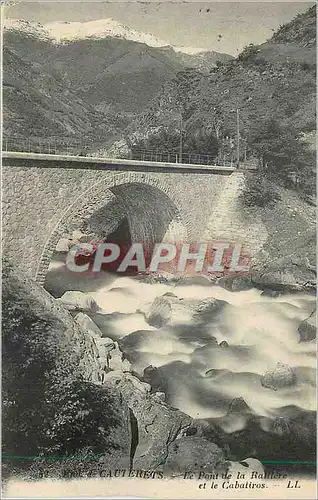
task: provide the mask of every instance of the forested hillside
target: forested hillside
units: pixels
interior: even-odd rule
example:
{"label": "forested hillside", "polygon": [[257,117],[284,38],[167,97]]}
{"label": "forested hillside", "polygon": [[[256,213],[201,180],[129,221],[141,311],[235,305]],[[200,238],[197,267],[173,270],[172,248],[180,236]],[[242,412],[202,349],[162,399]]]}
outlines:
{"label": "forested hillside", "polygon": [[297,17],[292,22],[281,27],[268,42],[258,46],[250,45],[234,60],[219,64],[206,75],[192,69],[179,72],[174,79],[167,82],[148,108],[129,128],[126,139],[130,147],[140,149],[179,150],[180,124],[182,122],[184,150],[215,155],[217,162],[232,158],[236,161],[237,114],[239,114],[240,144],[240,161],[250,156],[256,156],[268,170],[273,170],[288,183],[300,184],[309,191],[314,182],[313,169],[315,156],[311,150],[315,125],[316,71],[315,28],[315,6]]}
{"label": "forested hillside", "polygon": [[232,56],[211,51],[197,54],[187,54],[175,51],[171,46],[157,47],[116,36],[92,37],[80,39],[55,41],[40,23],[10,22],[4,32],[4,131],[6,136],[16,136],[28,139],[65,139],[89,142],[93,147],[109,144],[113,140],[122,136],[123,131],[138,114],[145,109],[163,85],[186,67],[192,67],[207,71],[214,67],[218,61],[232,60]]}

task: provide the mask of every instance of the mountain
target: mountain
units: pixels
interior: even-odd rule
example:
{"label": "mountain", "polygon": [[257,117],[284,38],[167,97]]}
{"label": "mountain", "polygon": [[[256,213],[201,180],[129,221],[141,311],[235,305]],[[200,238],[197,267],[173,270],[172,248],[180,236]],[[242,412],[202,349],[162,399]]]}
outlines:
{"label": "mountain", "polygon": [[208,71],[219,61],[231,60],[232,56],[187,48],[173,48],[149,34],[130,29],[113,20],[106,19],[87,23],[53,23],[45,25],[19,20],[7,20],[4,33],[4,125],[6,135],[19,135],[23,137],[66,137],[80,139],[84,137],[103,144],[119,136],[134,116],[145,108],[164,84],[186,67],[193,67]]}
{"label": "mountain", "polygon": [[169,44],[149,33],[145,33],[132,29],[126,26],[113,19],[109,18],[107,19],[102,19],[86,22],[57,22],[46,24],[45,27],[52,38],[59,42],[76,40],[90,38],[97,38],[116,37],[137,42],[144,43],[152,47],[161,47]]}
{"label": "mountain", "polygon": [[151,47],[164,47],[173,49],[177,53],[181,53],[191,55],[209,53],[217,57],[222,56],[229,59],[233,57],[226,54],[221,54],[203,48],[182,46],[173,46],[151,34],[133,29],[111,18],[83,22],[56,22],[48,23],[43,25],[38,22],[32,22],[19,19],[9,19],[5,20],[5,29],[22,32],[27,35],[39,38],[43,40],[49,40],[55,43],[68,43],[76,40],[93,39],[118,38],[143,43]]}
{"label": "mountain", "polygon": [[302,47],[315,47],[316,43],[316,22],[315,7],[313,6],[304,13],[295,17],[290,23],[280,26],[279,28],[272,38],[275,43],[293,43],[298,45]]}
{"label": "mountain", "polygon": [[[244,146],[250,147],[255,130],[263,123],[271,119],[276,120],[283,127],[292,126],[296,132],[310,138],[315,130],[316,70],[315,27],[316,7],[312,7],[289,23],[279,28],[270,40],[258,46],[250,45],[234,60],[217,63],[217,68],[211,68],[209,74],[199,72],[194,69],[181,72],[173,79],[165,83],[161,91],[129,127],[129,141],[145,148],[172,147],[179,144],[180,126],[180,109],[182,110],[185,147],[195,139],[201,142],[200,147],[204,148],[201,139],[206,136],[206,149],[211,136],[218,140],[221,148],[226,149],[226,143],[235,143],[238,108],[241,140]],[[230,154],[229,146],[225,152]],[[203,148],[201,153],[208,153]],[[167,142],[169,134],[171,140]]]}
{"label": "mountain", "polygon": [[127,124],[126,120],[118,115],[109,113],[107,118],[78,96],[70,89],[56,76],[48,71],[44,71],[42,66],[38,63],[29,61],[21,57],[18,52],[4,47],[5,75],[3,84],[4,102],[4,130],[7,137],[18,137],[30,139],[34,138],[67,137],[79,138],[84,136],[96,140],[101,140],[105,134],[112,136],[120,129]]}

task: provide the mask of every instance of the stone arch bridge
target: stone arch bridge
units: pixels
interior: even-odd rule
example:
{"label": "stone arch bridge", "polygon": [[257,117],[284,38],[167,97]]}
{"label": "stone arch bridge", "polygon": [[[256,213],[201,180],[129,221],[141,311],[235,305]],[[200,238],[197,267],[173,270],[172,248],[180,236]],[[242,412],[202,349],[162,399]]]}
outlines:
{"label": "stone arch bridge", "polygon": [[91,232],[103,238],[113,232],[123,219],[127,220],[131,241],[156,243],[165,240],[200,242],[223,238],[233,241],[240,241],[255,248],[258,246],[255,222],[247,219],[240,204],[239,197],[244,181],[242,172],[229,167],[156,163],[137,161],[10,152],[3,154],[3,251],[13,263],[25,273],[43,284],[53,252],[60,238],[71,234],[76,229]]}

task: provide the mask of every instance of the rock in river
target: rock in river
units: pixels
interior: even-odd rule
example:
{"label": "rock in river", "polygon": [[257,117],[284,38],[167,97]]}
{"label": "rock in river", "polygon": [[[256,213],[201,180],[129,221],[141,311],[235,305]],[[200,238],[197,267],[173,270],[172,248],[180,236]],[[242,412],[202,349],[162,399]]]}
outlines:
{"label": "rock in river", "polygon": [[93,297],[88,294],[78,291],[66,291],[60,298],[56,300],[61,304],[67,309],[71,311],[76,311],[97,312],[99,308]]}
{"label": "rock in river", "polygon": [[170,324],[179,325],[188,322],[200,324],[209,322],[215,318],[216,316],[227,303],[225,301],[209,297],[203,300],[178,298],[172,294],[165,294],[164,296],[158,297],[153,301],[146,315],[146,320],[148,324],[157,328],[161,328],[165,325]]}
{"label": "rock in river", "polygon": [[171,317],[172,313],[171,305],[168,298],[162,297],[157,297],[151,305],[149,310],[146,315],[146,320],[148,324],[157,328],[161,328],[163,326],[168,323]]}
{"label": "rock in river", "polygon": [[300,342],[305,342],[313,340],[316,338],[316,311],[314,311],[310,316],[299,325],[298,330],[299,335],[300,339]]}
{"label": "rock in river", "polygon": [[289,365],[279,362],[278,362],[275,369],[267,371],[262,378],[261,381],[262,386],[268,388],[275,390],[286,387],[294,385],[296,382],[296,376],[294,371]]}

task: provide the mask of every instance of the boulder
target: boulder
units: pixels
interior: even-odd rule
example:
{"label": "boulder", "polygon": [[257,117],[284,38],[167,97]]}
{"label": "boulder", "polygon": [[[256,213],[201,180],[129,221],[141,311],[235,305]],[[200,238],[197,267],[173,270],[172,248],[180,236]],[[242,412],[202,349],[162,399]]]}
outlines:
{"label": "boulder", "polygon": [[81,234],[77,239],[73,241],[73,245],[75,243],[87,243],[94,242],[96,239],[96,235],[92,234]]}
{"label": "boulder", "polygon": [[306,449],[308,446],[315,456],[316,452],[315,448],[316,442],[316,411],[300,411],[299,414],[290,419],[289,420],[289,428],[294,440],[296,440],[301,443],[303,448]]}
{"label": "boulder", "polygon": [[258,288],[265,289],[270,289],[280,291],[290,291],[288,292],[297,291],[302,291],[302,285],[298,285],[296,276],[291,270],[287,270],[283,268],[278,270],[267,270],[253,277],[253,281]]}
{"label": "boulder", "polygon": [[224,276],[218,280],[218,285],[227,290],[234,292],[242,291],[247,290],[254,288],[254,286],[251,280],[250,276]]}
{"label": "boulder", "polygon": [[82,237],[85,237],[85,235],[81,230],[77,229],[73,231],[72,236],[72,240],[73,244],[75,244],[80,241]]}
{"label": "boulder", "polygon": [[167,388],[167,381],[165,376],[161,369],[150,365],[144,369],[142,380],[150,384],[152,388],[152,392],[154,392],[159,391],[164,393],[164,395]]}
{"label": "boulder", "polygon": [[193,315],[195,319],[205,322],[211,321],[216,315],[228,302],[210,297],[199,302],[195,308]]}
{"label": "boulder", "polygon": [[229,406],[227,414],[244,414],[249,413],[252,411],[251,410],[245,401],[242,397],[237,397],[239,398],[234,398],[231,402]]}
{"label": "boulder", "polygon": [[[126,359],[123,358],[123,354],[119,348],[117,342],[113,342],[113,348],[108,351],[107,350],[108,358],[108,368],[111,370],[131,371],[131,366],[130,362]],[[103,341],[106,339],[101,339],[101,348],[103,345]],[[100,342],[99,340],[98,343]]]}
{"label": "boulder", "polygon": [[299,325],[298,330],[299,335],[300,339],[300,342],[307,342],[316,339],[316,327],[317,329],[316,320],[316,311],[314,311],[310,316]]}
{"label": "boulder", "polygon": [[157,297],[151,305],[149,310],[146,314],[146,320],[149,325],[158,328],[160,328],[169,322],[171,318],[172,312],[171,306],[170,302],[167,297]]}
{"label": "boulder", "polygon": [[218,466],[224,465],[225,462],[222,450],[215,444],[202,437],[192,436],[185,436],[187,437],[182,437],[169,444],[168,449],[168,454],[164,464],[164,471],[167,473],[183,473],[186,471],[207,471],[211,472],[215,471]]}
{"label": "boulder", "polygon": [[63,305],[67,310],[72,311],[76,311],[97,312],[99,308],[93,297],[88,294],[78,291],[66,291],[60,298],[56,299],[58,303]]}
{"label": "boulder", "polygon": [[261,294],[261,296],[265,296],[273,298],[277,298],[277,297],[281,296],[281,292],[280,292],[276,290],[266,289]]}
{"label": "boulder", "polygon": [[229,346],[228,342],[226,341],[221,341],[219,345],[220,347],[224,348],[228,348]]}
{"label": "boulder", "polygon": [[[237,477],[238,473],[243,474],[250,475],[254,471],[261,474],[264,474],[265,470],[261,462],[254,458],[247,458],[237,462],[229,462],[228,470],[228,474],[232,474],[232,477]],[[263,483],[263,478],[259,480]],[[253,481],[255,482],[255,478]]]}
{"label": "boulder", "polygon": [[278,362],[274,370],[270,370],[265,373],[261,379],[261,383],[263,387],[269,388],[275,390],[286,387],[291,386],[296,384],[296,377],[295,372],[289,365],[279,362]]}
{"label": "boulder", "polygon": [[199,276],[184,276],[180,277],[177,281],[177,285],[175,286],[206,286],[204,287],[210,286],[213,284],[213,280],[211,279],[207,276],[203,276],[197,275]]}
{"label": "boulder", "polygon": [[133,442],[136,444],[132,454],[135,469],[152,470],[159,467],[166,459],[168,455],[168,449],[170,445],[185,434],[187,428],[192,424],[193,420],[189,416],[159,400],[155,394],[150,394],[151,388],[149,384],[142,382],[137,378],[131,374],[118,371],[114,371],[107,374],[104,381],[105,387],[116,387],[131,410],[133,416],[131,421],[133,422],[132,426]]}
{"label": "boulder", "polygon": [[149,325],[160,328],[168,324],[171,325],[178,325],[191,322],[198,325],[203,323],[210,322],[222,309],[227,303],[224,301],[210,297],[203,300],[179,298],[169,293],[155,299],[146,313],[146,320]]}
{"label": "boulder", "polygon": [[87,314],[80,312],[74,317],[74,321],[86,332],[90,335],[95,338],[101,338],[103,334],[99,328],[94,322]]}
{"label": "boulder", "polygon": [[306,460],[315,460],[316,454],[316,412],[305,410],[295,406],[290,406],[284,408],[281,416],[274,419],[270,424],[268,430],[273,437],[280,443],[281,448],[287,448],[292,444],[293,448],[299,457],[302,456]]}
{"label": "boulder", "polygon": [[165,292],[167,293],[164,293],[162,297],[167,297],[178,298],[177,295],[173,294],[175,293],[169,292]]}
{"label": "boulder", "polygon": [[69,239],[65,238],[61,238],[58,242],[55,249],[56,252],[60,252],[67,253],[72,245],[71,241]]}

